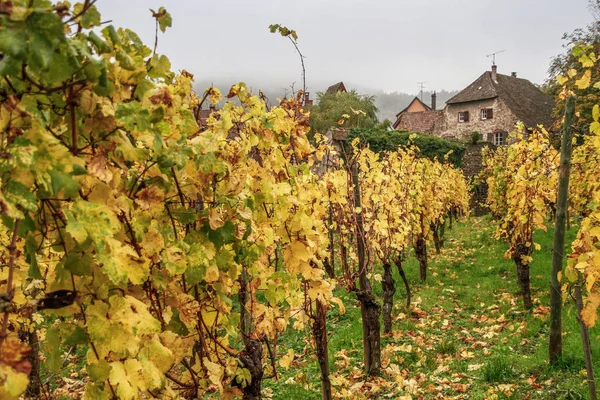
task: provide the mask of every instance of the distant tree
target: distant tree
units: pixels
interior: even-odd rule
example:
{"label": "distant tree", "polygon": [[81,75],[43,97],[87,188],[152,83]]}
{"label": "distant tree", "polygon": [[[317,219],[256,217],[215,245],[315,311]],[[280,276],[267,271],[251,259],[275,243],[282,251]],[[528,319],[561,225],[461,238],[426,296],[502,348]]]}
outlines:
{"label": "distant tree", "polygon": [[377,112],[378,110],[374,103],[375,99],[373,96],[362,95],[353,90],[349,92],[327,93],[317,92],[318,103],[310,108],[310,125],[313,133],[317,132],[324,134],[330,129],[335,127],[350,128],[374,128],[378,123]]}
{"label": "distant tree", "polygon": [[386,118],[383,121],[376,125],[376,128],[382,130],[391,130],[392,126],[392,121]]}
{"label": "distant tree", "polygon": [[574,127],[575,133],[586,134],[592,121],[592,107],[600,101],[600,90],[594,87],[595,83],[600,82],[600,71],[595,68],[583,68],[579,60],[580,49],[589,47],[596,55],[600,54],[600,0],[589,0],[589,6],[590,12],[595,20],[585,27],[579,28],[570,33],[563,34],[565,52],[552,58],[549,69],[549,78],[544,86],[544,90],[555,98],[556,105],[553,115],[558,118],[564,114],[564,99],[559,96],[563,86],[555,79],[560,76],[566,76],[573,78],[572,82],[582,78],[586,69],[590,74],[591,85],[583,90],[577,89],[576,119]]}

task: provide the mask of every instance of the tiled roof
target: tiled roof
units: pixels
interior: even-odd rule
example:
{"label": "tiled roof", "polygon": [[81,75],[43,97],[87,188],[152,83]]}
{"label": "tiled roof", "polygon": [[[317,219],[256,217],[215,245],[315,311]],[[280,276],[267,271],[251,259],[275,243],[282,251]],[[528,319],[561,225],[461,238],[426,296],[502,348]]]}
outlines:
{"label": "tiled roof", "polygon": [[334,94],[338,92],[345,92],[347,91],[342,81],[337,83],[331,86],[326,90],[326,94]]}
{"label": "tiled roof", "polygon": [[398,119],[393,125],[394,130],[407,130],[412,132],[431,133],[439,131],[444,118],[443,110],[432,110],[430,111],[425,111],[408,113],[408,112],[398,114]]}
{"label": "tiled roof", "polygon": [[492,80],[490,71],[486,71],[478,78],[468,86],[446,102],[448,104],[452,104],[490,99],[497,97],[498,95],[496,88]]}

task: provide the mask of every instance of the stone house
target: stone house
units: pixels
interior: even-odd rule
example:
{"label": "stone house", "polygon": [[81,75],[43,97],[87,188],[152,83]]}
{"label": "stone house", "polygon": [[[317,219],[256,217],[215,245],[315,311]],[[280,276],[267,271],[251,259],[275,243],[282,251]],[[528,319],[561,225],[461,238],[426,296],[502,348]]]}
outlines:
{"label": "stone house", "polygon": [[497,66],[493,65],[491,71],[487,71],[459,93],[445,103],[443,129],[436,133],[443,138],[463,139],[468,138],[476,131],[482,135],[482,139],[497,145],[502,145],[506,143],[508,133],[514,131],[515,124],[519,121],[523,123],[526,128],[531,129],[536,127],[540,124],[549,129],[553,123],[552,112],[554,105],[552,97],[544,93],[527,79],[518,78],[514,71],[510,76],[497,73]]}
{"label": "stone house", "polygon": [[392,126],[393,129],[398,130],[405,130],[415,132],[429,133],[433,134],[441,130],[444,120],[443,110],[436,110],[436,93],[434,92],[431,97],[431,106],[429,106],[424,103],[416,96],[407,107],[396,115],[396,120]]}
{"label": "stone house", "polygon": [[482,140],[497,145],[506,144],[508,134],[513,131],[517,122],[522,122],[529,130],[541,124],[548,129],[553,125],[552,111],[555,104],[552,97],[544,93],[528,80],[520,78],[513,72],[510,76],[497,73],[497,66],[493,65],[490,71],[485,72],[468,86],[446,102],[446,107],[438,112],[435,108],[435,92],[432,96],[432,108],[415,98],[409,106],[397,114],[397,121],[393,124],[394,129],[414,131],[432,134],[443,138],[459,140],[470,139],[473,132],[480,132]]}

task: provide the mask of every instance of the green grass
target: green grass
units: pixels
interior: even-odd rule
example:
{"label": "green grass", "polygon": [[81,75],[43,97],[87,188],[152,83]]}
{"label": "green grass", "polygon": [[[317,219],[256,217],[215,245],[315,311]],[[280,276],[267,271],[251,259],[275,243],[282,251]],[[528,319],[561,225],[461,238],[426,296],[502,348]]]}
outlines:
{"label": "green grass", "polygon": [[503,356],[498,356],[491,359],[486,363],[482,369],[483,380],[490,383],[499,382],[508,382],[517,375],[517,372],[506,356],[502,355]]}
{"label": "green grass", "polygon": [[436,347],[435,350],[438,354],[439,353],[447,355],[453,355],[457,350],[457,343],[455,339],[442,339]]}
{"label": "green grass", "polygon": [[[382,337],[382,357],[384,370],[380,377],[369,380],[362,377],[362,331],[359,306],[354,296],[339,288],[335,293],[345,301],[347,312],[340,316],[336,306],[328,313],[329,351],[334,390],[339,393],[346,389],[351,398],[395,398],[409,393],[415,398],[524,399],[588,399],[579,329],[573,304],[567,302],[563,316],[563,358],[553,366],[548,363],[549,301],[549,287],[553,230],[536,232],[535,240],[542,248],[534,253],[534,261],[530,266],[534,313],[524,311],[513,262],[502,257],[508,246],[493,238],[492,222],[487,216],[457,222],[452,230],[447,230],[445,248],[437,255],[431,247],[427,283],[419,283],[418,263],[412,257],[403,264],[414,294],[412,310],[406,310],[404,287],[395,269],[396,288],[392,335]],[[320,377],[318,365],[310,343],[305,340],[307,332],[297,332],[290,329],[280,339],[277,350],[282,354],[290,347],[303,356],[279,376],[279,381],[269,380],[264,383],[275,399],[320,399]],[[590,329],[596,373],[600,373],[600,328]],[[567,242],[572,241],[577,231],[574,226],[567,234]],[[374,281],[374,292],[381,300],[381,285]],[[414,387],[398,384],[399,372],[403,382],[415,381]],[[370,385],[352,389],[363,381]]]}

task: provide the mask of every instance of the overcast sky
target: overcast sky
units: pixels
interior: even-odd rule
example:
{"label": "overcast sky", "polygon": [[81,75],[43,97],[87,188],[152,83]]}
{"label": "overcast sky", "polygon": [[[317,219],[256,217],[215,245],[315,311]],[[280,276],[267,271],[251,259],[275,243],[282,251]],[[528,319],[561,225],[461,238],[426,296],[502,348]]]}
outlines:
{"label": "overcast sky", "polygon": [[173,27],[159,37],[159,52],[170,57],[174,69],[185,69],[196,75],[196,80],[222,82],[244,80],[257,89],[261,87],[287,86],[295,81],[298,89],[301,79],[299,59],[288,40],[268,32],[268,25],[278,22],[296,30],[299,36],[298,44],[306,57],[307,83],[309,91],[321,90],[328,85],[342,81],[365,88],[417,93],[417,81],[427,81],[425,90],[462,89],[492,65],[486,54],[501,50],[507,50],[497,56],[498,72],[508,74],[516,70],[519,76],[540,84],[545,80],[550,57],[562,52],[562,34],[584,26],[592,20],[585,0],[255,0],[98,0],[97,5],[104,20],[112,20],[115,26],[127,27],[137,32],[150,47],[154,39],[154,24],[149,8],[165,7],[173,16]]}

